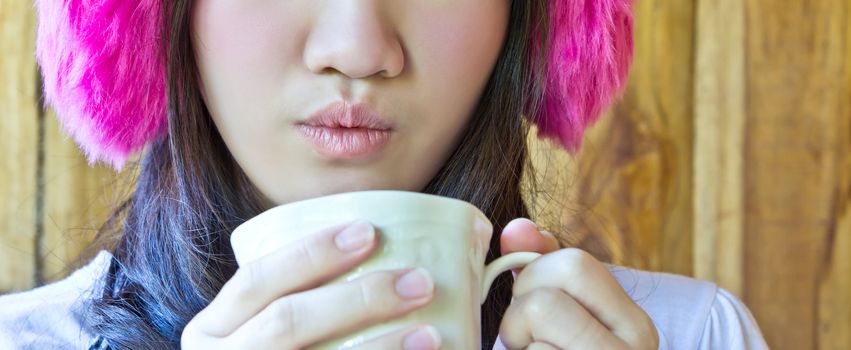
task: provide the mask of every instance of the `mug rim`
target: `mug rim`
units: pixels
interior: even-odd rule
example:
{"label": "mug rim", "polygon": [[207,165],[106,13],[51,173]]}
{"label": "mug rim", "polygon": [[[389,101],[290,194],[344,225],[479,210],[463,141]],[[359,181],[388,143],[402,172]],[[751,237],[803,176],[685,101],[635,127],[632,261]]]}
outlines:
{"label": "mug rim", "polygon": [[[296,210],[293,208],[308,204],[337,201],[341,198],[358,197],[386,196],[390,195],[389,201],[398,200],[414,197],[427,201],[432,205],[448,203],[470,210],[487,224],[493,228],[493,225],[487,216],[476,206],[471,203],[460,199],[420,192],[397,190],[362,190],[356,191],[344,192],[310,198],[278,205],[268,209],[254,217],[249,219],[236,227],[231,233],[229,238],[232,249],[236,241],[238,246],[252,245],[252,240],[261,240],[261,235],[252,236],[241,232],[247,232],[248,228],[256,225],[246,224],[255,219],[261,219],[253,222],[263,221],[261,217],[271,216],[278,212]],[[234,249],[234,254],[237,254],[236,249]]]}

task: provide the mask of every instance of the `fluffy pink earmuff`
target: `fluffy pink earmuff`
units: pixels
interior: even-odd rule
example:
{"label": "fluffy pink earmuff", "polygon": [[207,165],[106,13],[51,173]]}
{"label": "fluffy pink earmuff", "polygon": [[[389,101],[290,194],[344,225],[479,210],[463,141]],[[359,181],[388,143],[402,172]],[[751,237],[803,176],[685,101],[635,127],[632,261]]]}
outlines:
{"label": "fluffy pink earmuff", "polygon": [[578,152],[586,128],[598,119],[600,115],[624,89],[633,58],[633,19],[632,0],[548,0],[549,4],[551,46],[549,48],[544,99],[537,116],[528,116],[537,123],[539,138],[551,138],[570,152]]}
{"label": "fluffy pink earmuff", "polygon": [[[162,19],[164,11],[161,0],[35,0],[39,18],[37,34],[36,53],[43,77],[45,104],[52,105],[66,132],[71,135],[84,151],[91,165],[98,161],[107,162],[117,170],[122,168],[127,158],[153,139],[167,133],[166,96],[166,62],[163,54]],[[572,153],[578,150],[585,130],[624,88],[633,55],[632,29],[633,25],[632,0],[548,0],[550,46],[548,55],[544,102],[536,116],[527,116],[538,123],[539,137],[552,139]]]}

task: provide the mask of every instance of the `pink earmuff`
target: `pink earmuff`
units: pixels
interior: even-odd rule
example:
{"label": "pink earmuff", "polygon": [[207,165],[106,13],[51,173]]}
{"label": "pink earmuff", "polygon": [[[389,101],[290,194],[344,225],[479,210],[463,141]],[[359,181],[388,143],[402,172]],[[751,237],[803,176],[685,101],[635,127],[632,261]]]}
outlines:
{"label": "pink earmuff", "polygon": [[633,58],[633,21],[632,0],[549,0],[551,44],[549,48],[544,99],[537,116],[529,116],[538,125],[538,138],[551,138],[570,152],[578,152],[585,131],[624,89]]}
{"label": "pink earmuff", "polygon": [[[66,132],[72,136],[86,154],[90,164],[103,160],[119,171],[129,156],[153,139],[167,133],[166,96],[166,65],[162,32],[163,9],[161,0],[35,0],[39,18],[37,34],[36,55],[43,76],[45,104],[52,105]],[[538,137],[552,139],[570,152],[578,151],[585,130],[624,88],[631,64],[633,51],[632,31],[633,23],[632,0],[549,0],[550,38],[544,99],[537,116],[527,116],[538,123]]]}

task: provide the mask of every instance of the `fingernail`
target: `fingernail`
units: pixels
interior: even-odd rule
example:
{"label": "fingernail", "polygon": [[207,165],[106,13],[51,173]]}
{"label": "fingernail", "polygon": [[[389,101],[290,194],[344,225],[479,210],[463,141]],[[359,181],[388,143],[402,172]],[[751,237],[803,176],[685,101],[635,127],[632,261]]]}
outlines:
{"label": "fingernail", "polygon": [[420,328],[406,336],[403,343],[403,348],[406,350],[431,350],[438,349],[441,344],[441,339],[439,334],[435,328],[431,326],[426,326]]}
{"label": "fingernail", "polygon": [[395,287],[398,295],[405,299],[419,299],[431,295],[434,287],[434,284],[432,278],[426,270],[422,268],[417,268],[403,275],[397,279]]}
{"label": "fingernail", "polygon": [[357,251],[371,244],[374,239],[375,234],[374,227],[368,222],[364,220],[358,220],[346,228],[335,237],[335,244],[342,252],[352,252]]}
{"label": "fingernail", "polygon": [[527,218],[520,218],[517,220],[525,221],[531,224],[532,225],[536,228],[538,228],[538,225],[533,221]]}
{"label": "fingernail", "polygon": [[558,249],[559,247],[559,250],[562,246],[562,243],[559,238],[550,232],[545,230],[541,230],[543,231],[540,231],[541,235],[555,243]]}
{"label": "fingernail", "polygon": [[539,226],[533,221],[527,218],[523,218],[521,217],[510,221],[503,229],[504,231],[507,230],[512,230],[516,229],[513,226],[519,225],[524,222],[527,223],[533,227],[540,232]]}

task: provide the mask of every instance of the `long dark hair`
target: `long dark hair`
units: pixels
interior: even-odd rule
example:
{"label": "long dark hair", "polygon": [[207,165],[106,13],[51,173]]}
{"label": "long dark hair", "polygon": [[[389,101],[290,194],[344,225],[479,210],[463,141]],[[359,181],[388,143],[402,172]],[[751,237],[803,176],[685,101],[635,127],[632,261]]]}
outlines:
{"label": "long dark hair", "polygon": [[[99,231],[95,244],[111,251],[112,257],[102,288],[93,300],[86,323],[111,349],[178,349],[182,329],[201,310],[206,307],[237,268],[229,242],[230,234],[236,226],[267,209],[270,205],[237,164],[219,134],[201,98],[190,34],[190,13],[192,1],[163,1],[169,15],[163,21],[163,36],[169,39],[163,48],[168,67],[168,135],[150,144],[139,164],[135,190],[118,208]],[[499,233],[511,219],[530,216],[522,195],[521,182],[525,171],[532,171],[526,143],[530,125],[521,116],[534,114],[542,95],[543,62],[532,62],[530,52],[545,49],[547,21],[545,0],[513,1],[507,39],[490,79],[460,143],[443,166],[422,192],[465,200],[479,207],[493,221],[495,230],[486,261],[499,257]],[[511,297],[511,276],[505,273],[496,281],[488,299],[482,307],[482,348],[491,349],[498,332],[499,323]],[[541,47],[529,47],[534,42]]]}

